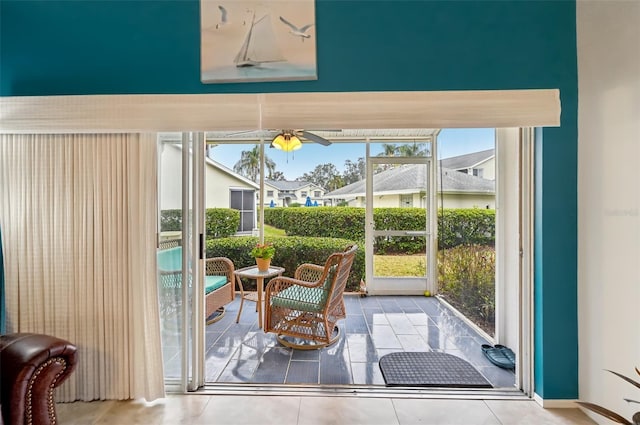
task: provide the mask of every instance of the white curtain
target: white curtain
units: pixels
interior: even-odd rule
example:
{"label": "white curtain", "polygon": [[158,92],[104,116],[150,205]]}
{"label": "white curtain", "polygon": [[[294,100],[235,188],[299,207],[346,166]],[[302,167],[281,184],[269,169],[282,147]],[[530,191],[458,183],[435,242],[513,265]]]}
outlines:
{"label": "white curtain", "polygon": [[164,388],[156,277],[156,254],[157,152],[155,136],[151,134],[94,134],[20,135],[2,134],[0,138],[0,221],[4,242],[7,313],[7,332],[32,332],[50,334],[70,341],[79,347],[79,360],[76,370],[56,394],[57,401],[145,398],[149,401],[164,396]]}

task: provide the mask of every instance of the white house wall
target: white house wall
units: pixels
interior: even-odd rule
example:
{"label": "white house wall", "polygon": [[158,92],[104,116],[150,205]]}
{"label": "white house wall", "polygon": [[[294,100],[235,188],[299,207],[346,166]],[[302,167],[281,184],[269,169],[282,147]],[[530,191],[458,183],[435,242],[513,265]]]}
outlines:
{"label": "white house wall", "polygon": [[[487,205],[491,209],[495,209],[495,197],[491,195],[448,194],[444,194],[444,208],[477,208],[486,209]],[[376,196],[374,200],[374,207],[390,207],[395,208],[400,207],[400,195],[383,195],[381,196]],[[365,208],[365,198],[360,196],[349,201],[348,206]],[[419,194],[413,194],[413,207],[422,207],[423,205]],[[441,198],[438,194],[438,207],[441,208]]]}
{"label": "white house wall", "polygon": [[[273,200],[274,205],[277,206],[283,206],[283,201],[278,199],[278,189],[270,185],[265,182],[264,187],[265,195],[263,204],[268,207],[271,203]],[[269,192],[272,192],[273,196],[268,196]]]}
{"label": "white house wall", "polygon": [[221,172],[213,166],[207,164],[205,173],[206,183],[205,202],[207,208],[230,208],[230,189],[247,189],[259,191],[228,174]]}
{"label": "white house wall", "polygon": [[173,146],[164,143],[160,148],[161,163],[159,172],[160,176],[160,210],[173,209],[181,209],[182,179],[182,150]]}
{"label": "white house wall", "polygon": [[[180,174],[181,170],[182,153],[182,149],[169,145],[164,145],[161,149],[161,166],[160,179],[161,183],[160,194],[160,201],[161,209],[177,209],[181,208],[181,178]],[[230,208],[230,189],[250,189],[257,190],[239,179],[228,173],[222,171],[209,163],[206,163],[205,170],[205,202],[206,208]]]}
{"label": "white house wall", "polygon": [[[610,369],[638,379],[633,367],[640,367],[640,340],[638,304],[640,300],[640,178],[637,171],[640,154],[640,53],[638,42],[640,38],[640,1],[587,1],[579,0],[577,4],[577,38],[579,89],[578,120],[578,264],[579,388],[580,399],[602,405],[621,414],[629,420],[639,405],[624,402],[623,398],[639,399],[637,389],[606,371]],[[595,414],[593,418],[602,423],[610,423]]]}
{"label": "white house wall", "polygon": [[495,157],[493,157],[484,162],[475,168],[483,169],[482,173],[483,173],[481,177],[485,179],[491,180],[495,180]]}
{"label": "white house wall", "polygon": [[[458,194],[449,194],[444,194],[444,208],[473,208],[488,209],[495,209],[495,195],[480,195]],[[438,195],[438,206],[442,207],[440,195]]]}

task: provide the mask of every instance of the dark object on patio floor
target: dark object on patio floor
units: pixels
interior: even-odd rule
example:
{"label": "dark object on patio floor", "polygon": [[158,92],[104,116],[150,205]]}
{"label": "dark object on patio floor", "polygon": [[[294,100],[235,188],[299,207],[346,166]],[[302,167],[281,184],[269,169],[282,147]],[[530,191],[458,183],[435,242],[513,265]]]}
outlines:
{"label": "dark object on patio floor", "polygon": [[498,345],[493,346],[486,344],[482,344],[482,350],[484,354],[490,362],[497,366],[505,369],[514,370],[515,368],[515,353],[509,348],[505,346],[497,344]]}
{"label": "dark object on patio floor", "polygon": [[410,386],[433,387],[466,388],[492,388],[491,384],[468,362],[451,354],[436,352],[397,352],[382,356],[378,362],[387,386]]}

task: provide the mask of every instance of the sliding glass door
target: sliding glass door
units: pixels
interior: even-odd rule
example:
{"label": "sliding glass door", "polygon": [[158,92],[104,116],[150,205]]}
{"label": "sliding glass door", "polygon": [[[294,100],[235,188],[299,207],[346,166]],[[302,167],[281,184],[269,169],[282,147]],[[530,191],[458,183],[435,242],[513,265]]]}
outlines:
{"label": "sliding glass door", "polygon": [[196,295],[204,292],[203,276],[204,240],[204,133],[161,134],[158,141],[159,197],[158,268],[158,278],[165,380],[171,389],[182,391],[193,391],[203,385],[204,320],[197,320],[204,316],[204,297]]}

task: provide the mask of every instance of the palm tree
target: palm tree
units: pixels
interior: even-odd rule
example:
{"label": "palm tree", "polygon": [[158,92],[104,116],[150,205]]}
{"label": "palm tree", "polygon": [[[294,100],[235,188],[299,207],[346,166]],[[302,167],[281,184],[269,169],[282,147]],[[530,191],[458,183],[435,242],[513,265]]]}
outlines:
{"label": "palm tree", "polygon": [[396,156],[397,153],[399,148],[396,144],[392,144],[384,143],[383,145],[382,143],[383,152],[380,153],[379,156]]}
{"label": "palm tree", "polygon": [[402,156],[411,157],[422,156],[426,156],[427,153],[426,144],[422,143],[414,143],[412,144],[404,144],[398,147],[398,153]]}
{"label": "palm tree", "polygon": [[[260,146],[255,144],[254,148],[249,151],[242,151],[240,160],[234,165],[234,171],[256,182],[260,173]],[[274,161],[269,158],[265,155],[265,167],[268,174],[272,174],[275,170],[276,165]]]}

